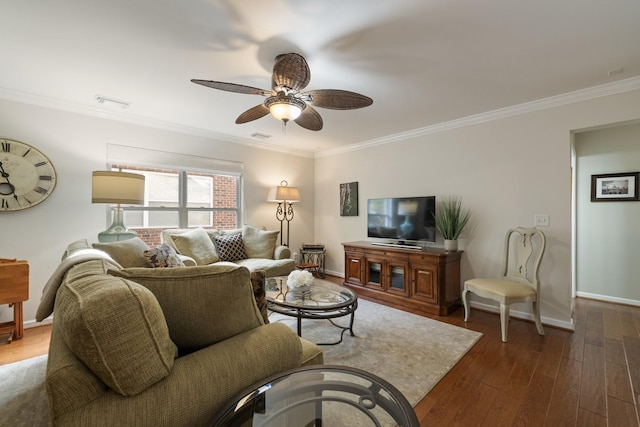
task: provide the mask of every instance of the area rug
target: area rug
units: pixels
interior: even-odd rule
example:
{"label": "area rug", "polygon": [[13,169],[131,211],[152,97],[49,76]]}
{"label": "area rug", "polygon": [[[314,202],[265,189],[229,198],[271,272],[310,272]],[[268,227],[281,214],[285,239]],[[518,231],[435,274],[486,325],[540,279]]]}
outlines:
{"label": "area rug", "polygon": [[0,366],[0,426],[25,427],[42,427],[51,425],[49,414],[49,410],[44,381],[47,361],[47,356],[43,355],[10,364]]}
{"label": "area rug", "polygon": [[[469,330],[364,300],[359,300],[359,305],[355,313],[354,336],[346,332],[342,343],[331,346],[323,346],[325,364],[351,366],[371,372],[392,384],[405,396],[411,405],[415,406],[481,337],[481,333]],[[314,342],[334,342],[339,340],[341,331],[326,320],[302,320],[302,337]],[[270,316],[270,322],[284,322],[296,330],[296,319],[275,313]],[[333,320],[337,324],[347,326],[349,322],[349,316]]]}
{"label": "area rug", "polygon": [[[325,364],[351,366],[371,372],[391,383],[405,396],[412,406],[416,405],[480,338],[483,334],[367,301],[361,300],[355,314],[354,332],[356,336],[352,337],[346,332],[342,343],[332,346],[323,346]],[[50,426],[49,413],[44,382],[47,359],[45,355],[0,367],[0,426],[31,427]],[[303,337],[315,342],[332,342],[339,339],[341,331],[326,320],[305,320],[302,326]],[[296,329],[296,319],[273,313],[269,319],[273,322],[283,322]],[[348,317],[333,320],[339,324],[348,325]]]}

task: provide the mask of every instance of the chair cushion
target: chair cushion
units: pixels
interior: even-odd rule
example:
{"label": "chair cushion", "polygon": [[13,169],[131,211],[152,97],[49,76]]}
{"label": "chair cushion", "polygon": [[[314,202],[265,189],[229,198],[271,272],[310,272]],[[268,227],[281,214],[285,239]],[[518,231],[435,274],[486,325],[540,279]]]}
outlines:
{"label": "chair cushion", "polygon": [[273,259],[277,238],[280,231],[266,231],[261,228],[247,225],[244,225],[242,233],[242,237],[247,258],[254,258]]}
{"label": "chair cushion", "polygon": [[228,261],[232,262],[248,258],[247,254],[245,250],[242,235],[234,234],[235,235],[221,236],[214,236],[214,241],[221,261]]}
{"label": "chair cushion", "polygon": [[483,293],[488,294],[493,294],[504,299],[515,298],[525,298],[535,296],[535,290],[528,285],[520,282],[503,278],[475,278],[466,281],[465,286],[467,289],[480,295]]}
{"label": "chair cushion", "polygon": [[178,256],[176,252],[172,247],[165,243],[164,243],[155,248],[143,252],[143,255],[149,267],[155,268],[178,267],[184,267],[185,265],[181,259]]}
{"label": "chair cushion", "polygon": [[198,228],[184,233],[178,234],[172,236],[174,242],[177,248],[179,253],[185,255],[194,259],[198,265],[206,265],[220,261],[218,254],[209,234],[203,228]]}
{"label": "chair cushion", "polygon": [[55,322],[60,322],[63,339],[72,352],[97,376],[112,389],[122,395],[129,396],[137,394],[169,375],[178,350],[170,338],[165,318],[158,302],[150,291],[137,283],[104,275],[89,275],[70,280],[59,290],[56,301]]}
{"label": "chair cushion", "polygon": [[143,252],[150,249],[144,241],[137,237],[119,242],[101,243],[93,243],[93,248],[101,250],[110,255],[113,260],[114,260],[123,267],[147,267]]}
{"label": "chair cushion", "polygon": [[251,271],[264,270],[267,277],[279,276],[283,276],[287,275],[296,268],[296,262],[292,259],[281,259],[277,260],[257,258],[249,258],[241,260],[236,260],[235,263],[247,268]]}
{"label": "chair cushion", "polygon": [[235,265],[222,265],[218,263],[210,266],[198,266],[186,268],[163,269],[135,268],[120,270],[108,270],[109,274],[134,281],[149,289],[156,297],[163,310],[172,340],[178,345],[181,354],[188,353],[218,342],[263,324],[262,317],[255,304],[249,270]]}

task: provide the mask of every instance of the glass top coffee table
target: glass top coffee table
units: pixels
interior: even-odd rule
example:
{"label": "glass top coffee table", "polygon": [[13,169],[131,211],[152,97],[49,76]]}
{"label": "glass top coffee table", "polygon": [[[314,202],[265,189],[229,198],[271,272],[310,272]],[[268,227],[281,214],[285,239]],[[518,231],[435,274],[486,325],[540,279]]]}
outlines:
{"label": "glass top coffee table", "polygon": [[315,426],[387,426],[418,427],[419,423],[415,412],[404,396],[390,383],[366,371],[345,366],[323,365],[315,365],[298,368],[275,375],[253,386],[236,396],[215,418],[211,425],[217,427],[254,426],[275,427],[285,426],[290,427]]}
{"label": "glass top coffee table", "polygon": [[[355,311],[358,305],[357,294],[347,287],[325,280],[316,278],[308,291],[302,292],[295,292],[287,289],[287,276],[267,278],[265,286],[268,309],[274,312],[297,318],[297,330],[298,336],[302,336],[302,319],[328,319],[330,323],[342,330],[339,341],[330,343],[317,343],[321,345],[333,345],[341,343],[345,332],[349,331],[354,337],[353,327]],[[348,328],[335,323],[332,319],[347,316],[351,316]]]}

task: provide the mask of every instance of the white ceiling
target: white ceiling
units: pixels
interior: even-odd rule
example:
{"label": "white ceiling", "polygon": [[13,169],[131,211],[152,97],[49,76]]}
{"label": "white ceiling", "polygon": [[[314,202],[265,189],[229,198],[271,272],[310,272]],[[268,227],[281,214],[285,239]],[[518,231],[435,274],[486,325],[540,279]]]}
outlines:
{"label": "white ceiling", "polygon": [[[183,130],[242,143],[257,144],[307,155],[334,151],[477,114],[640,76],[640,0],[405,0],[383,1],[361,0],[174,0],[0,0],[0,97]],[[259,96],[224,92],[190,83],[191,78],[225,81],[268,89],[275,55],[296,51],[306,57],[312,73],[308,89],[343,89],[361,93],[374,99],[372,107],[348,111],[318,109],[324,120],[324,129],[315,133],[290,123],[284,133],[280,122],[269,116],[244,125],[235,125],[236,116],[265,99]],[[94,101],[97,94],[131,103],[127,110],[102,106]],[[254,132],[273,136],[265,141],[251,137]]]}

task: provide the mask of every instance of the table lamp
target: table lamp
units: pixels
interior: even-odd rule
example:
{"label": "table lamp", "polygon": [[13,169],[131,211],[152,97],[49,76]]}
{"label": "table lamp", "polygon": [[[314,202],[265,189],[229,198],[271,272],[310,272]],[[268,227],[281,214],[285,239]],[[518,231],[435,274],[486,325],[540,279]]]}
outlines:
{"label": "table lamp", "polygon": [[135,232],[127,228],[124,223],[124,214],[120,204],[129,204],[140,205],[144,204],[145,182],[145,175],[116,171],[94,171],[92,175],[92,203],[104,203],[117,205],[114,211],[112,224],[108,229],[98,234],[98,238],[99,242],[115,242],[130,239],[136,236]]}

